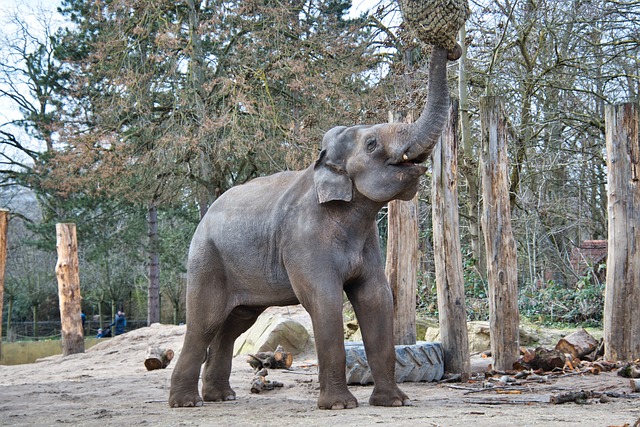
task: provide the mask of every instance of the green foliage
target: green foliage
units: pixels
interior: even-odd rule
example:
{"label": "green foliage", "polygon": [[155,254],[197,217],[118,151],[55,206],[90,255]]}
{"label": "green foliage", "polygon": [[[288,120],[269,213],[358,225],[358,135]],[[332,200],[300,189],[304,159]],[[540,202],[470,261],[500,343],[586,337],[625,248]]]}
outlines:
{"label": "green foliage", "polygon": [[591,280],[590,274],[581,278],[575,287],[568,287],[550,280],[546,285],[542,286],[527,285],[520,290],[519,307],[521,315],[533,322],[549,325],[560,323],[587,326],[601,326],[604,307],[604,296],[605,284]]}
{"label": "green foliage", "polygon": [[[593,279],[590,273],[580,278],[573,288],[550,280],[545,286],[535,286],[527,285],[519,289],[519,308],[521,317],[538,324],[549,325],[563,324],[580,325],[586,327],[601,327],[603,317],[605,284]],[[464,264],[465,294],[467,317],[468,321],[489,319],[488,285],[486,281],[482,279],[475,268],[473,260],[469,260]],[[438,316],[437,293],[435,281],[432,275],[423,272],[419,275],[417,305],[418,311],[426,315],[433,316]]]}

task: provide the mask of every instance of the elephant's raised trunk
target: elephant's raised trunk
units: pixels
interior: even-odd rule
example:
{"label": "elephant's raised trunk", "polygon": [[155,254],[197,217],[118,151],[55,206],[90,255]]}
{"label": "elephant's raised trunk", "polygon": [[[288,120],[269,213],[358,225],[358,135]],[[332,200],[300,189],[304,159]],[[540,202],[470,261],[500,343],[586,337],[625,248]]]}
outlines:
{"label": "elephant's raised trunk", "polygon": [[[414,124],[410,125],[407,150],[402,158],[412,159],[429,155],[436,144],[441,134],[448,116],[449,102],[449,93],[447,85],[446,73],[446,69],[448,58],[448,50],[434,45],[429,66],[428,84],[427,91],[428,89],[426,104],[420,116]],[[451,59],[451,52],[449,56]]]}

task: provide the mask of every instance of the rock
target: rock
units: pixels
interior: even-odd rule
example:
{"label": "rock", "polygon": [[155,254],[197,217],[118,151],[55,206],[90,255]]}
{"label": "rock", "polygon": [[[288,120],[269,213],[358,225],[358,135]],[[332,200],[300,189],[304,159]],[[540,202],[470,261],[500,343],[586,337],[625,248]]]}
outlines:
{"label": "rock", "polygon": [[[416,335],[419,341],[426,334],[428,329],[432,327],[438,328],[438,323],[436,319],[425,317],[416,317]],[[349,342],[362,342],[362,336],[357,320],[351,320],[345,323],[345,340]],[[437,341],[428,339],[425,341]]]}
{"label": "rock", "polygon": [[418,340],[426,335],[427,330],[431,327],[438,328],[438,320],[433,318],[417,316],[416,321],[416,333]]}
{"label": "rock", "polygon": [[[467,322],[469,346],[470,353],[479,353],[490,349],[490,327],[489,322],[484,321]],[[527,346],[541,341],[541,338],[535,329],[525,326],[521,326],[519,331],[520,339],[520,345]],[[424,336],[425,341],[430,342],[435,342],[440,341],[440,328],[436,325],[434,326],[429,326]]]}
{"label": "rock", "polygon": [[251,354],[259,352],[274,351],[279,344],[288,352],[297,355],[309,350],[312,345],[310,335],[306,328],[301,324],[293,320],[282,317],[280,314],[267,314],[259,317],[254,325],[237,339],[234,346],[234,356],[241,354]]}

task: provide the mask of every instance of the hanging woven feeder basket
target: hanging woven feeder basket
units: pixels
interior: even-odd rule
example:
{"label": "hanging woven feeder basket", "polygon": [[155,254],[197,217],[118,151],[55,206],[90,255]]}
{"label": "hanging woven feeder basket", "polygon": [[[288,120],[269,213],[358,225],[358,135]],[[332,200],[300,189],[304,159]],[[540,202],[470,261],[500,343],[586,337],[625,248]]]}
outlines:
{"label": "hanging woven feeder basket", "polygon": [[464,24],[470,14],[470,10],[468,4],[468,0],[398,0],[400,5],[404,20],[415,33],[417,37],[425,43],[443,47],[451,51],[456,47],[456,40],[458,31]]}

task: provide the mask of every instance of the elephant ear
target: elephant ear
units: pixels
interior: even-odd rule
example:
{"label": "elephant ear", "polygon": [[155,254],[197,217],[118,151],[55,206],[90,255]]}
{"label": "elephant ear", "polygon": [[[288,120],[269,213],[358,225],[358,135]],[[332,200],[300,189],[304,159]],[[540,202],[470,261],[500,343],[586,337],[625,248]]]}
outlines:
{"label": "elephant ear", "polygon": [[316,162],[314,168],[314,181],[317,198],[320,204],[332,201],[344,201],[348,202],[352,200],[353,184],[343,167],[327,158],[327,149],[321,151],[319,159]]}

